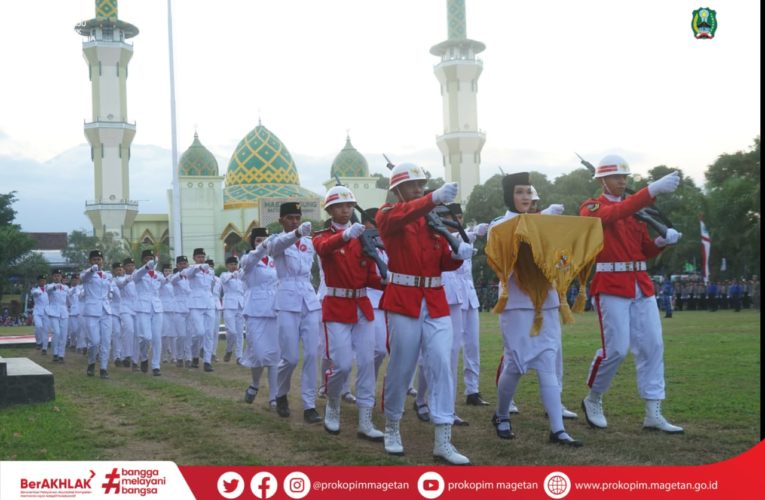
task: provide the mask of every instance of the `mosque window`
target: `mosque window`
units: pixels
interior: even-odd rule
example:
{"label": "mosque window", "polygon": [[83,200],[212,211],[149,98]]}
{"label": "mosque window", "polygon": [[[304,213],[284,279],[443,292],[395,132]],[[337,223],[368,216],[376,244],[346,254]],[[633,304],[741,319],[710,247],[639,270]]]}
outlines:
{"label": "mosque window", "polygon": [[102,64],[100,60],[99,62],[99,76],[103,75],[102,74]]}
{"label": "mosque window", "polygon": [[119,71],[120,65],[119,67],[119,62],[117,62],[116,65],[116,76],[119,77]]}

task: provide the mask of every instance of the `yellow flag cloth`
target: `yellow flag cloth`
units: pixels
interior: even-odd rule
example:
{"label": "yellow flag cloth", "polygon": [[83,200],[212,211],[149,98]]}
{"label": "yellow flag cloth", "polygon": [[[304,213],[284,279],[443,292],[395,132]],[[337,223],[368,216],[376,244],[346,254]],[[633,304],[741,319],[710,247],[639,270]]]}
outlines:
{"label": "yellow flag cloth", "polygon": [[500,281],[501,293],[493,312],[500,313],[504,308],[508,299],[507,278],[515,271],[519,288],[530,297],[535,309],[535,318],[530,335],[537,335],[542,325],[541,309],[551,285],[558,293],[561,305],[560,312],[565,324],[573,321],[566,299],[566,292],[574,278],[579,278],[580,288],[573,310],[579,312],[583,311],[586,298],[586,284],[597,256],[603,247],[603,233],[600,219],[592,217],[558,216],[535,214],[522,214],[492,227],[486,251],[488,262]]}

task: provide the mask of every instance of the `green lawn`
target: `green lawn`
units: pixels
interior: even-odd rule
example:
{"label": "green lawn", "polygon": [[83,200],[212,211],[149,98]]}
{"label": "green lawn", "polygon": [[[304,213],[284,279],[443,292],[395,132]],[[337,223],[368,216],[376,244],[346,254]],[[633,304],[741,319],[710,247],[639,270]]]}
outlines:
{"label": "green lawn", "polygon": [[[431,464],[433,428],[416,420],[408,400],[402,428],[406,457],[388,457],[380,444],[356,439],[356,408],[344,403],[341,435],[329,436],[320,425],[304,425],[299,400],[299,374],[296,370],[291,399],[292,417],[284,420],[266,408],[266,386],[251,406],[241,400],[249,379],[249,371],[230,363],[217,362],[214,374],[163,365],[163,376],[158,378],[121,368],[110,368],[111,381],[85,377],[84,357],[70,352],[65,365],[56,365],[32,348],[6,348],[0,350],[3,357],[28,356],[55,373],[57,399],[50,403],[0,409],[0,460],[170,459],[182,464],[362,464]],[[517,440],[498,440],[490,423],[493,407],[466,407],[461,382],[456,412],[471,425],[453,429],[453,442],[478,465],[605,464],[703,464],[727,459],[753,446],[760,440],[760,312],[676,312],[674,319],[664,319],[666,393],[665,416],[686,429],[685,435],[666,435],[641,430],[643,405],[637,395],[633,359],[625,362],[603,402],[610,428],[596,431],[587,427],[578,404],[587,391],[585,380],[590,362],[600,340],[594,313],[577,314],[577,324],[564,326],[565,406],[580,413],[580,419],[566,424],[569,432],[586,443],[580,450],[566,449],[546,443],[548,429],[533,373],[522,379],[516,399],[522,413],[512,419]],[[502,345],[496,315],[482,313],[482,393],[486,399],[495,402],[494,376]],[[5,329],[0,334],[19,334],[23,329]],[[383,418],[377,411],[374,417],[379,428],[383,425]],[[324,400],[319,400],[319,411],[323,414]]]}

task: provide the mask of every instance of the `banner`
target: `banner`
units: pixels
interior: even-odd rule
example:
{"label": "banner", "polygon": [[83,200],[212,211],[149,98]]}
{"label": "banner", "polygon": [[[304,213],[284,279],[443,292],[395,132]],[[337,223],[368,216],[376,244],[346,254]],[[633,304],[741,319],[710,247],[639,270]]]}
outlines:
{"label": "banner", "polygon": [[709,260],[711,245],[711,240],[710,235],[702,219],[700,219],[701,245],[702,267],[702,274],[705,285],[709,283]]}

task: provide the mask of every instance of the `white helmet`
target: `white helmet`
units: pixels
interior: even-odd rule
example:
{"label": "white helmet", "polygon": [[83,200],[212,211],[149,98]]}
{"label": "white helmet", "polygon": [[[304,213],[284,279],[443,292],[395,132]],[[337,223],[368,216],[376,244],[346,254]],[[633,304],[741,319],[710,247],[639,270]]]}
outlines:
{"label": "white helmet", "polygon": [[540,199],[540,198],[537,191],[536,190],[532,185],[531,188],[531,194],[532,192],[531,199],[533,201],[539,201]]}
{"label": "white helmet", "polygon": [[599,178],[612,175],[631,175],[628,163],[620,155],[606,155],[600,162],[595,173],[594,178]]}
{"label": "white helmet", "polygon": [[357,200],[351,190],[344,186],[334,186],[325,194],[324,205],[325,208],[338,203],[356,203]]}
{"label": "white helmet", "polygon": [[389,190],[391,190],[403,182],[418,180],[427,180],[428,178],[424,169],[412,163],[403,163],[395,166],[391,171],[390,183]]}

